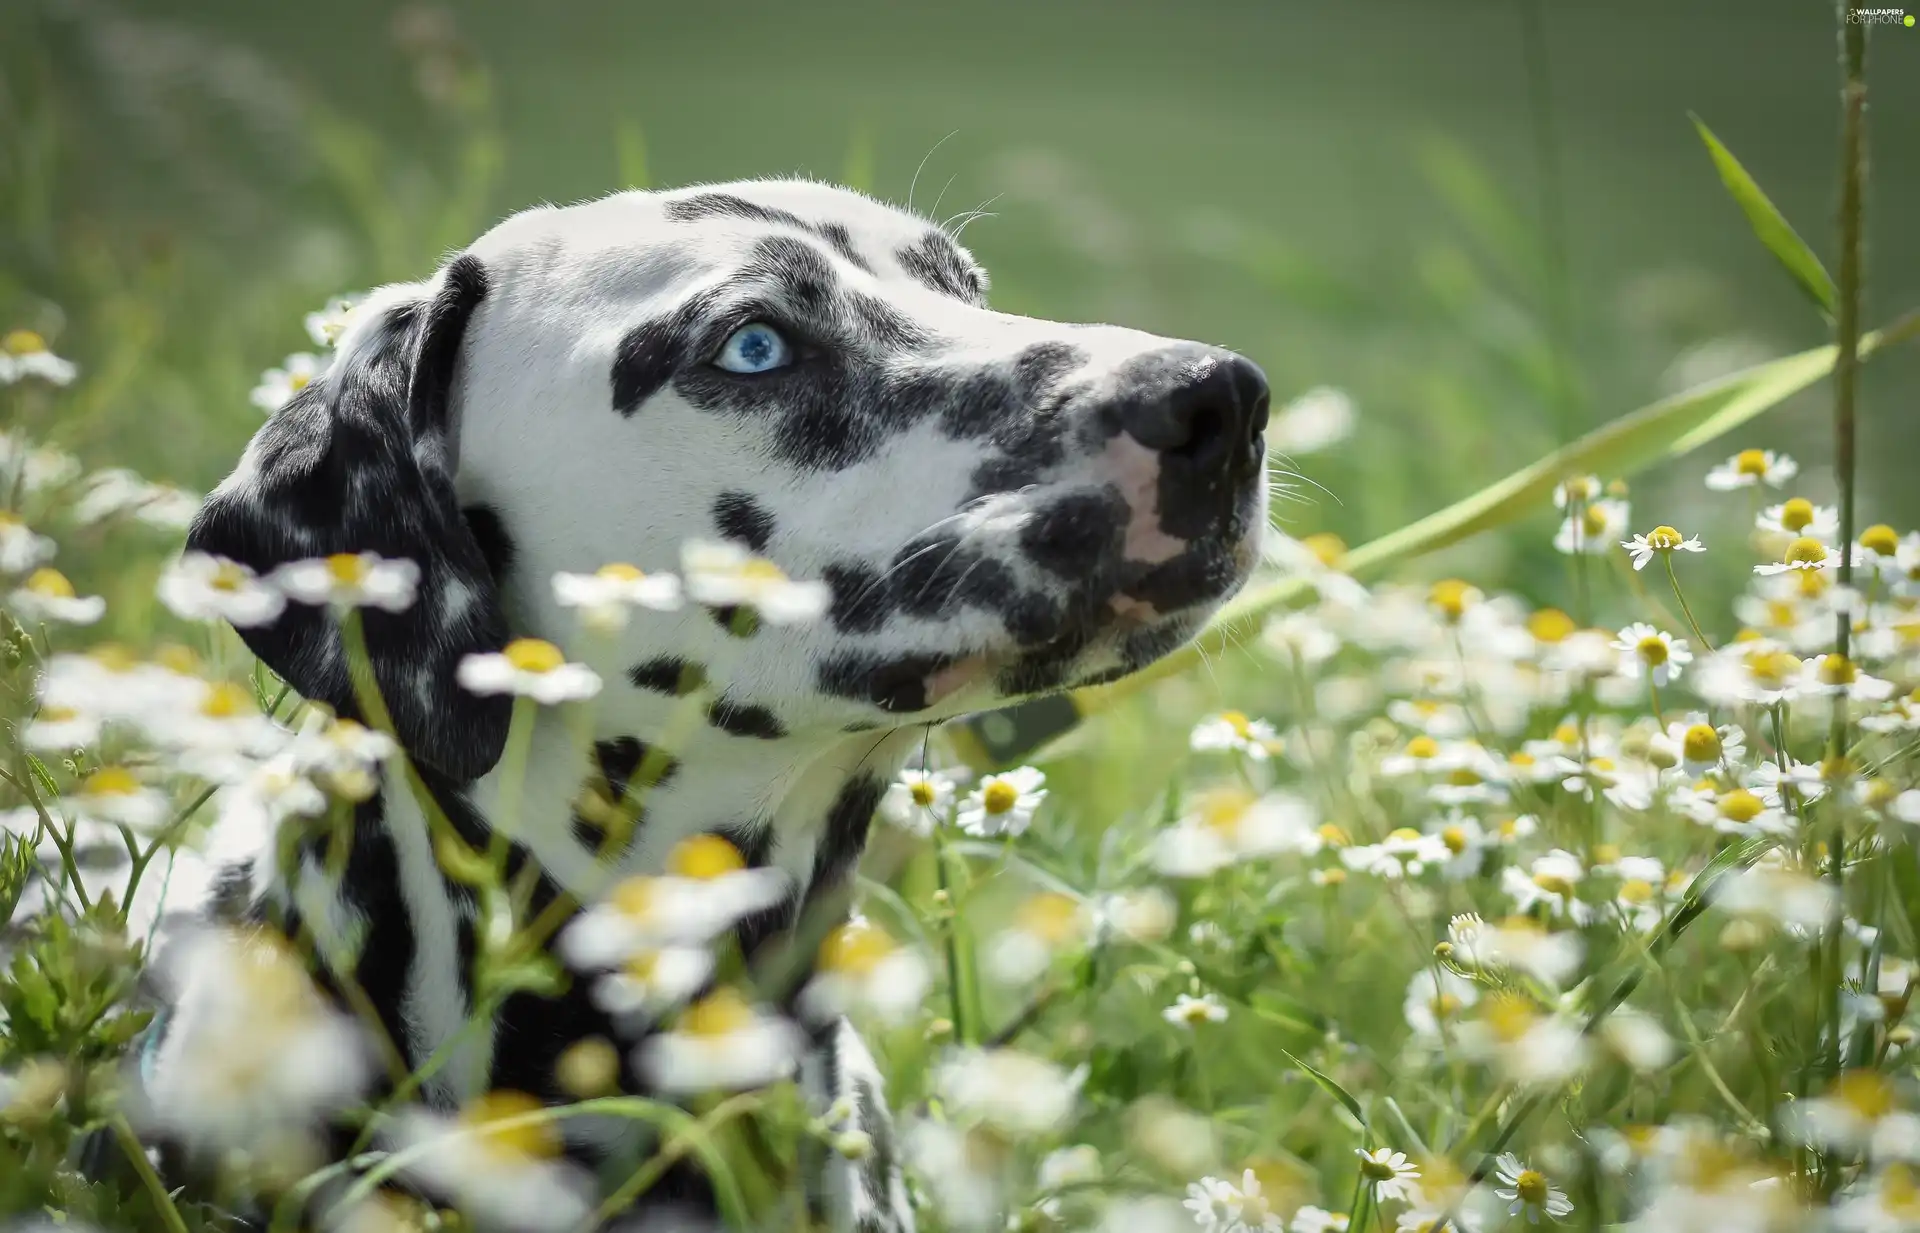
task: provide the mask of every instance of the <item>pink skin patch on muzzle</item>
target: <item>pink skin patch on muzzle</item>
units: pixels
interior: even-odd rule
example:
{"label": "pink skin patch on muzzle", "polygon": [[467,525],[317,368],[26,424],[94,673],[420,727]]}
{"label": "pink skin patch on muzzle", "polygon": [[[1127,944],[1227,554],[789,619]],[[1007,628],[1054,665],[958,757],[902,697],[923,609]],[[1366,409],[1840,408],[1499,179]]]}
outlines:
{"label": "pink skin patch on muzzle", "polygon": [[1125,560],[1149,564],[1160,564],[1181,554],[1187,548],[1188,540],[1167,534],[1161,527],[1158,491],[1161,465],[1159,453],[1123,433],[1112,439],[1100,459],[1100,468],[1119,489],[1128,506],[1131,515],[1126,530],[1123,552]]}

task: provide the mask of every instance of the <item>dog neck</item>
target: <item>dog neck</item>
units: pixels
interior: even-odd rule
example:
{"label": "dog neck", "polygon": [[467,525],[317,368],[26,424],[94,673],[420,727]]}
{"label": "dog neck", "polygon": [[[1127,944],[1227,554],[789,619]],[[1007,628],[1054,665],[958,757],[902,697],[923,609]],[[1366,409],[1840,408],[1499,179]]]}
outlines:
{"label": "dog neck", "polygon": [[[750,739],[712,730],[700,722],[686,723],[686,701],[647,708],[652,715],[607,715],[593,725],[592,742],[582,741],[577,718],[562,711],[541,711],[524,736],[524,757],[511,747],[499,766],[475,784],[469,798],[488,823],[524,846],[557,885],[586,902],[623,877],[662,872],[675,845],[693,834],[718,833],[732,840],[750,861],[780,868],[800,893],[816,886],[824,875],[844,876],[859,857],[873,809],[885,787],[924,737],[918,727],[861,733],[793,734],[774,741]],[[583,789],[607,779],[622,780],[648,764],[665,768],[655,781],[635,783],[625,797],[639,812],[631,837],[616,853],[603,850],[604,835],[581,822],[576,806]],[[648,753],[673,749],[670,761]]]}

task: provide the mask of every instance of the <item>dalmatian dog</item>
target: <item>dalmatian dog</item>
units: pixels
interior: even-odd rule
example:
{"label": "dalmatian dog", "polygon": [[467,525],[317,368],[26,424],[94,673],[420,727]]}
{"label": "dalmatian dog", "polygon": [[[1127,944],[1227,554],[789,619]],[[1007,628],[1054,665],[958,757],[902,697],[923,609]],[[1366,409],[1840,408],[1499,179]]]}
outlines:
{"label": "dalmatian dog", "polygon": [[[511,851],[540,877],[536,900],[591,902],[618,878],[659,870],[675,843],[703,832],[728,836],[752,863],[784,871],[791,897],[740,927],[750,957],[822,903],[841,913],[883,789],[937,721],[1131,673],[1185,642],[1252,571],[1266,522],[1264,374],[1231,351],[1112,326],[1056,323],[993,311],[980,266],[941,228],[856,192],[813,182],[752,181],[530,209],[500,223],[424,281],[382,288],[359,309],[330,369],[271,417],[197,517],[189,546],[263,571],[292,560],[367,550],[420,565],[419,597],[404,613],[366,610],[363,636],[394,729],[422,783],[455,826],[483,845],[497,811],[511,702],[462,690],[457,664],[523,635],[550,640],[603,677],[586,749],[557,709],[535,721]],[[362,807],[343,872],[305,859],[297,884],[266,887],[281,927],[320,915],[365,937],[353,976],[412,1065],[452,1038],[476,1005],[468,974],[478,927],[473,894],[438,867],[415,795],[392,784]],[[740,613],[705,608],[637,614],[619,636],[584,635],[549,580],[616,562],[672,570],[683,542],[733,540],[795,578],[824,581],[832,600],[821,620],[741,632]],[[825,1102],[840,1098],[876,1146],[868,1160],[821,1166],[815,1214],[829,1227],[875,1233],[913,1229],[872,1057],[845,1021],[809,1024],[815,1051],[802,1070]],[[557,998],[518,993],[421,1095],[448,1108],[488,1088],[560,1102],[555,1061],[580,1038],[615,1034],[581,987]],[[275,625],[241,631],[252,649],[305,697],[357,713],[339,633],[323,611],[291,606]],[[595,776],[618,789],[646,763],[654,768],[631,840],[609,859],[569,805]],[[684,692],[705,678],[709,699],[694,732],[668,735]],[[696,1176],[664,1188],[660,1202],[703,1203]],[[591,1165],[614,1147],[584,1140],[568,1146]]]}

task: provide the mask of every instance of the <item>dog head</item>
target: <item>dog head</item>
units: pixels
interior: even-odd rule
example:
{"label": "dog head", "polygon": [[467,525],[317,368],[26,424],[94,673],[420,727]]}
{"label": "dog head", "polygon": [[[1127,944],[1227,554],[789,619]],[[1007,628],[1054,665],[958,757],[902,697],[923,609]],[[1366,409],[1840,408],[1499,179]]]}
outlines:
{"label": "dog head", "polygon": [[[609,679],[601,707],[644,707],[709,665],[725,665],[720,726],[762,736],[922,722],[1129,673],[1179,645],[1246,579],[1265,528],[1267,384],[1255,364],[1221,349],[1110,326],[1055,323],[992,311],[979,266],[940,228],[850,191],[803,182],[752,182],[530,210],[504,221],[426,282],[384,289],[362,306],[332,368],[274,416],[195,524],[191,545],[262,568],[298,557],[361,549],[414,559],[423,569],[419,600],[407,613],[366,615],[367,645],[402,738],[423,759],[463,778],[481,774],[498,754],[507,708],[460,693],[452,669],[463,654],[499,648],[510,630],[554,639]],[[731,615],[698,609],[636,616],[618,636],[584,634],[551,592],[550,577],[627,561],[648,571],[673,570],[684,542],[736,540],[795,578],[823,580],[832,598],[822,619],[740,636]],[[248,633],[256,651],[311,698],[350,704],[343,657],[320,617],[294,608],[276,626]]]}

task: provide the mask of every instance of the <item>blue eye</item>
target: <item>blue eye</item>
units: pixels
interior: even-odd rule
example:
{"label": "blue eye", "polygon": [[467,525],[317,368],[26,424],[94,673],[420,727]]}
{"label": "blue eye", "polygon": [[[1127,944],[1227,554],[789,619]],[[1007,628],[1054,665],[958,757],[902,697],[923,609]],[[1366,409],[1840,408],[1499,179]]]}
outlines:
{"label": "blue eye", "polygon": [[712,361],[713,366],[729,372],[744,374],[764,373],[792,364],[792,350],[784,336],[771,326],[764,323],[756,322],[741,327],[728,337]]}

